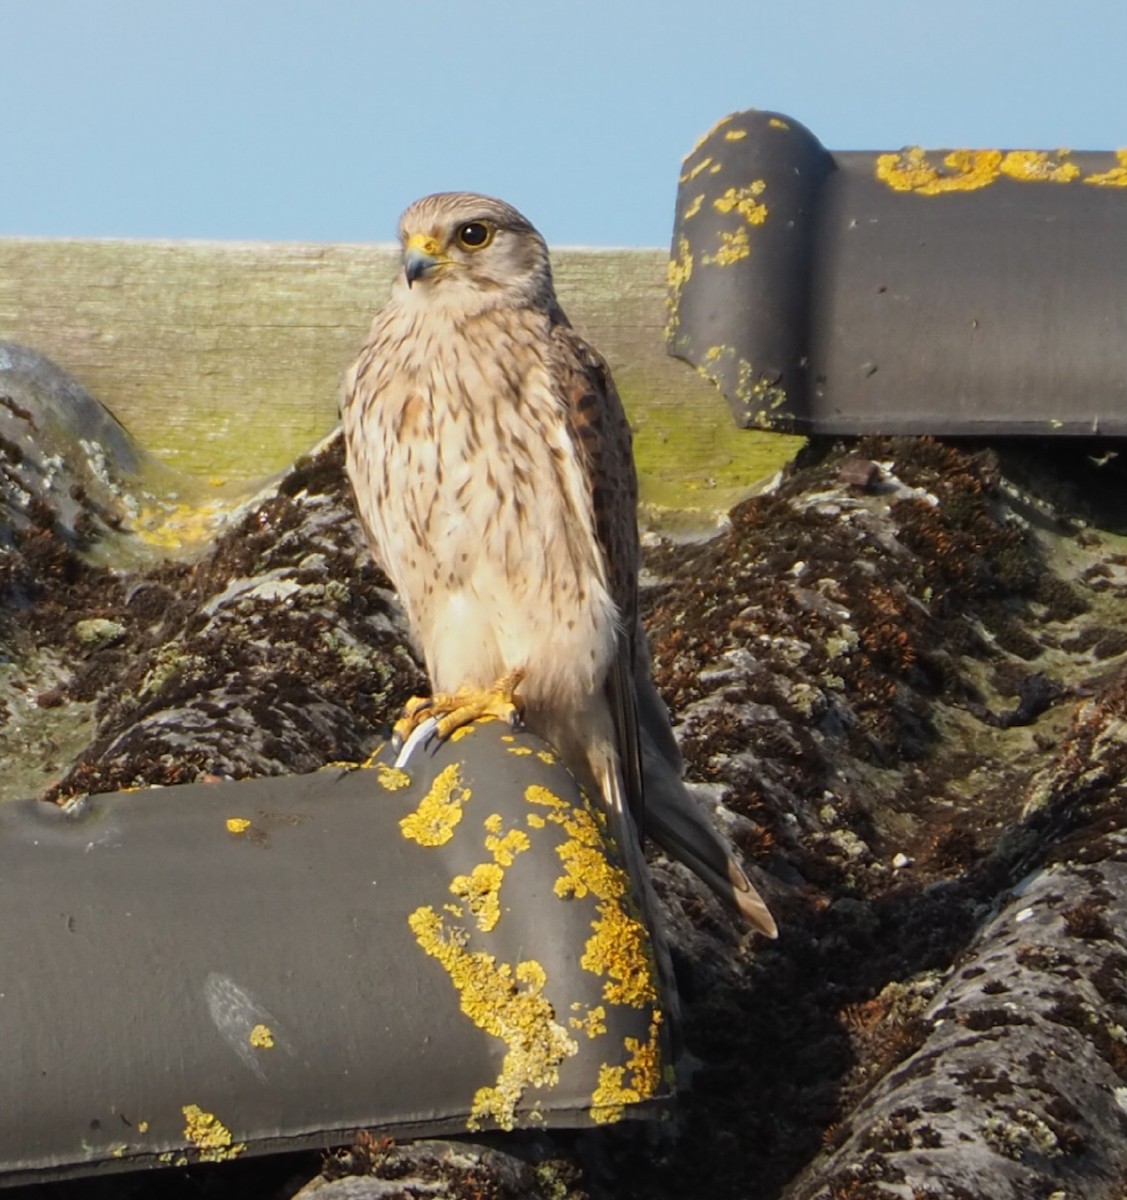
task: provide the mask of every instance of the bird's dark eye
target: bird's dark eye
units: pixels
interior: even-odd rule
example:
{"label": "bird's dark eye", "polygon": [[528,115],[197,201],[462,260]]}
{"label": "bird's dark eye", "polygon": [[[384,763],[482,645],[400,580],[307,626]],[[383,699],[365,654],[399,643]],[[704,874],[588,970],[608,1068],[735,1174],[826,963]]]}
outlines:
{"label": "bird's dark eye", "polygon": [[461,225],[457,231],[457,240],[462,247],[475,250],[483,248],[491,242],[494,232],[492,227],[485,222],[473,221]]}

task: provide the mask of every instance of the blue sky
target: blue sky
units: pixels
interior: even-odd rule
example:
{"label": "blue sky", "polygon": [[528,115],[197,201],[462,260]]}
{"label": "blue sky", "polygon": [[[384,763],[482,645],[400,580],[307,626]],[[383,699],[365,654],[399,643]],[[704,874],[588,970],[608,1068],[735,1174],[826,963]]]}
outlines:
{"label": "blue sky", "polygon": [[830,149],[894,149],[906,145],[1109,149],[1127,145],[1127,0],[654,0],[650,3],[516,0],[0,0],[2,154],[0,169],[0,235],[96,236],[361,242],[391,240],[399,211],[420,193],[455,188],[492,192],[519,206],[555,244],[667,245],[679,163],[698,135],[729,111],[753,107],[779,111],[806,124]]}

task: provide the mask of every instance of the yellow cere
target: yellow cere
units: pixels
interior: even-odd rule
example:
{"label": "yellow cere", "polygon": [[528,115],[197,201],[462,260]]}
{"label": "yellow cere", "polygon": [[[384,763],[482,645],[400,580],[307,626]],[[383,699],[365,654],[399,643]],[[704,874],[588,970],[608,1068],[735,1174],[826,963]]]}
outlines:
{"label": "yellow cere", "polygon": [[603,997],[606,1002],[640,1008],[657,1000],[648,935],[642,922],[628,911],[629,884],[627,874],[608,860],[601,829],[588,811],[570,804],[538,784],[526,788],[526,801],[545,808],[544,818],[562,828],[568,836],[556,849],[564,870],[553,886],[556,894],[564,898],[595,895],[597,917],[591,922],[593,933],[587,942],[580,963],[583,968],[604,979]]}
{"label": "yellow cere", "polygon": [[272,1031],[265,1025],[260,1023],[255,1025],[251,1032],[249,1039],[251,1045],[258,1049],[273,1049],[276,1045]]}
{"label": "yellow cere", "polygon": [[1116,150],[1116,159],[1119,165],[1105,172],[1094,173],[1084,178],[1084,182],[1096,186],[1104,186],[1127,187],[1127,149]]}
{"label": "yellow cere", "polygon": [[234,1158],[246,1149],[245,1143],[235,1143],[231,1133],[214,1114],[204,1111],[194,1103],[181,1108],[186,1121],[184,1135],[199,1151],[199,1162],[218,1162]]}
{"label": "yellow cere", "polygon": [[[1003,176],[1022,182],[1069,183],[1081,179],[1081,171],[1066,148],[1055,151],[1016,150],[1003,153],[999,150],[957,150],[946,153],[938,165],[921,147],[911,147],[900,152],[878,155],[876,161],[876,177],[894,190],[927,195],[973,191],[990,185]],[[1107,173],[1097,173],[1083,177],[1082,182],[1097,184],[1116,183],[1115,174],[1122,172],[1122,185],[1127,185],[1127,154],[1121,151],[1117,155],[1122,166]]]}
{"label": "yellow cere", "polygon": [[519,961],[514,968],[485,952],[466,949],[464,930],[447,928],[444,918],[429,905],[416,909],[407,920],[423,952],[436,959],[447,973],[459,997],[461,1011],[480,1029],[505,1043],[506,1051],[496,1084],[476,1091],[467,1128],[477,1131],[488,1120],[507,1130],[514,1127],[517,1108],[529,1088],[553,1087],[558,1081],[560,1063],[577,1053],[578,1044],[555,1019],[554,1009],[543,993],[547,978],[542,966],[533,960]]}
{"label": "yellow cere", "polygon": [[225,823],[227,831],[235,836],[246,832],[251,826],[251,820],[244,818],[237,818],[233,817],[227,819]]}
{"label": "yellow cere", "polygon": [[454,830],[462,818],[463,808],[472,796],[472,791],[462,784],[459,764],[450,764],[437,776],[429,792],[423,797],[415,811],[402,819],[400,825],[403,836],[423,846],[434,847],[446,844],[453,836]]}
{"label": "yellow cere", "polygon": [[[627,1037],[623,1042],[629,1057],[624,1067],[605,1064],[600,1067],[599,1083],[592,1096],[591,1117],[597,1123],[609,1123],[621,1119],[625,1105],[639,1102],[654,1096],[661,1081],[661,1059],[659,1033],[661,1018],[657,1014],[650,1026],[648,1040],[642,1044],[637,1038]],[[625,1079],[629,1072],[629,1082]]]}
{"label": "yellow cere", "polygon": [[396,791],[408,787],[411,781],[409,775],[402,770],[384,763],[380,763],[376,765],[377,775],[377,780],[381,787],[388,791]]}

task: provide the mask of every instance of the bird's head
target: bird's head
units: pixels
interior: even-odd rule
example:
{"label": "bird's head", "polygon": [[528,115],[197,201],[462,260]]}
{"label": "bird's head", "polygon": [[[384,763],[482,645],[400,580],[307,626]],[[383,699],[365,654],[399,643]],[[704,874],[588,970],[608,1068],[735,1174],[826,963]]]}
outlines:
{"label": "bird's head", "polygon": [[396,285],[401,300],[408,291],[412,301],[460,308],[467,314],[507,304],[550,306],[554,301],[548,252],[544,239],[525,217],[503,201],[471,193],[436,193],[416,201],[402,215],[398,231],[403,251],[403,272]]}

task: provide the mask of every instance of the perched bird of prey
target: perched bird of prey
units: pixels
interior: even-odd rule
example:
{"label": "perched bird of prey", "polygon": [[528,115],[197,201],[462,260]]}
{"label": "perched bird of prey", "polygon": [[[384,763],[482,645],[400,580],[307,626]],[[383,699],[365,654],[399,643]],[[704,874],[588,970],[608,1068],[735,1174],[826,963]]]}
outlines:
{"label": "perched bird of prey", "polygon": [[482,195],[443,192],[415,201],[400,218],[403,269],[346,379],[342,409],[348,469],[362,524],[374,553],[399,593],[435,695],[409,705],[410,719],[438,715],[440,735],[481,714],[522,715],[527,727],[553,745],[572,772],[600,798],[628,867],[642,869],[636,822],[762,931],[775,937],[776,926],[764,903],[680,781],[681,763],[665,709],[654,687],[638,618],[637,490],[629,426],[605,361],[572,330],[555,298],[546,242],[528,220],[506,203]]}

